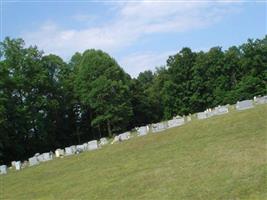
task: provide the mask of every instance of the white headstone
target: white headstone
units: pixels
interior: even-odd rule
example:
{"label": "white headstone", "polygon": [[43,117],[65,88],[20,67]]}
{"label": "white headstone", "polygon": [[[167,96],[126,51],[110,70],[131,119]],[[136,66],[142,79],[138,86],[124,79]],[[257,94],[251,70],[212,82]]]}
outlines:
{"label": "white headstone", "polygon": [[75,145],[72,145],[71,148],[73,153],[75,153],[77,149]]}
{"label": "white headstone", "polygon": [[37,158],[37,157],[34,156],[34,157],[29,158],[29,166],[31,166],[39,164],[39,162]]}
{"label": "white headstone", "polygon": [[0,174],[7,174],[7,166],[5,165],[1,165],[0,168]]}
{"label": "white headstone", "polygon": [[66,147],[65,150],[65,155],[73,155],[75,153],[73,152],[71,147]]}
{"label": "white headstone", "polygon": [[108,140],[105,138],[101,138],[100,141],[100,145],[102,146],[108,144]]}
{"label": "white headstone", "polygon": [[11,164],[12,167],[15,167],[16,161],[12,161]]}
{"label": "white headstone", "polygon": [[85,151],[89,150],[88,149],[88,144],[86,143],[83,144],[84,150]]}
{"label": "white headstone", "polygon": [[190,122],[191,121],[191,117],[189,116],[187,116],[187,122]]}
{"label": "white headstone", "polygon": [[254,100],[256,104],[263,104],[267,103],[267,96],[262,96],[264,97],[255,97]]}
{"label": "white headstone", "polygon": [[98,148],[97,140],[92,140],[94,141],[89,141],[88,144],[88,150],[94,150]]}
{"label": "white headstone", "polygon": [[155,133],[163,131],[167,128],[167,124],[163,122],[159,122],[161,123],[152,124],[152,132]]}
{"label": "white headstone", "polygon": [[122,141],[130,139],[130,132],[126,132],[119,135],[119,141]]}
{"label": "white headstone", "polygon": [[206,118],[207,118],[211,117],[215,115],[215,112],[212,110],[210,109],[208,109],[205,111],[204,112],[206,116]]}
{"label": "white headstone", "polygon": [[244,110],[249,109],[255,107],[253,105],[253,101],[251,100],[243,100],[245,101],[237,102],[236,107],[237,110]]}
{"label": "white headstone", "polygon": [[62,149],[57,149],[55,152],[56,157],[64,156],[64,150]]}
{"label": "white headstone", "polygon": [[37,160],[40,162],[44,162],[45,160],[44,161],[44,156],[45,155],[41,154],[37,156]]}
{"label": "white headstone", "polygon": [[174,118],[173,119],[168,121],[167,124],[168,122],[168,128],[171,128],[183,125],[185,122],[184,118],[178,117]]}
{"label": "white headstone", "polygon": [[16,161],[15,166],[16,171],[17,170],[20,170],[21,168],[21,161]]}
{"label": "white headstone", "polygon": [[47,152],[48,153],[43,153],[44,162],[45,161],[49,161],[53,159],[52,156],[52,154]]}
{"label": "white headstone", "polygon": [[119,136],[115,136],[112,142],[110,143],[113,144],[115,143],[118,142],[120,137]]}

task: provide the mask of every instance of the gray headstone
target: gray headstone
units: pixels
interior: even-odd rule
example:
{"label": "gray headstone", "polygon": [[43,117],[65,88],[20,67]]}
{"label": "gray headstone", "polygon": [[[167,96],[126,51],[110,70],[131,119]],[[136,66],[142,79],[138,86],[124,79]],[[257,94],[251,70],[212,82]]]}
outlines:
{"label": "gray headstone", "polygon": [[137,128],[137,132],[138,136],[143,136],[148,134],[149,130],[149,126],[144,126]]}
{"label": "gray headstone", "polygon": [[37,158],[37,157],[34,156],[34,157],[29,158],[29,166],[31,166],[39,164],[39,162]]}
{"label": "gray headstone", "polygon": [[251,100],[246,100],[238,102],[237,101],[236,108],[238,110],[244,110],[249,109],[255,107],[253,105],[253,101]]}
{"label": "gray headstone", "polygon": [[94,141],[89,141],[88,144],[88,150],[94,150],[98,148],[97,140],[92,140]]}
{"label": "gray headstone", "polygon": [[82,152],[86,150],[85,149],[84,145],[78,145],[77,144],[76,149],[78,152]]}
{"label": "gray headstone", "polygon": [[101,138],[100,141],[100,145],[102,146],[108,144],[108,140],[105,138]]}
{"label": "gray headstone", "polygon": [[197,118],[200,119],[206,119],[207,117],[206,113],[204,112],[201,112],[197,113]]}
{"label": "gray headstone", "polygon": [[122,141],[130,139],[130,132],[126,132],[119,135],[119,140]]}
{"label": "gray headstone", "polygon": [[16,161],[15,166],[16,171],[17,170],[21,170],[21,161]]}
{"label": "gray headstone", "polygon": [[215,107],[214,111],[215,109],[215,114],[218,115],[225,114],[229,112],[228,107],[226,106],[217,106],[219,107]]}
{"label": "gray headstone", "polygon": [[45,160],[44,161],[44,156],[45,155],[41,154],[37,156],[37,160],[40,162],[44,162]]}
{"label": "gray headstone", "polygon": [[1,165],[0,168],[0,174],[7,174],[7,166],[5,165]]}

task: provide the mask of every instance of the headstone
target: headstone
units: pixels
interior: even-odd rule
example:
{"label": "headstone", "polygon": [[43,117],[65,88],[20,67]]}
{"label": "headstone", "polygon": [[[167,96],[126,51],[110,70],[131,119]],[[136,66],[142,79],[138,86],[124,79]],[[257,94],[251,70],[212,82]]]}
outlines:
{"label": "headstone", "polygon": [[39,164],[39,162],[37,158],[37,157],[34,156],[34,157],[29,158],[29,166],[31,166]]}
{"label": "headstone", "polygon": [[144,126],[137,128],[137,132],[138,136],[143,136],[148,134],[149,130],[149,126]]}
{"label": "headstone", "polygon": [[187,116],[187,122],[190,122],[191,120],[191,116]]}
{"label": "headstone", "polygon": [[26,167],[28,165],[28,161],[23,161],[21,165],[21,167],[22,169]]}
{"label": "headstone", "polygon": [[119,141],[122,141],[130,139],[130,132],[126,132],[119,135]]}
{"label": "headstone", "polygon": [[177,117],[173,118],[173,119],[168,121],[167,124],[168,122],[168,128],[171,128],[183,125],[185,122],[184,118],[178,117]]}
{"label": "headstone", "polygon": [[159,122],[161,123],[152,124],[152,132],[155,133],[163,131],[167,128],[167,124],[163,122]]}
{"label": "headstone", "polygon": [[12,167],[15,167],[16,161],[12,161],[11,164]]}
{"label": "headstone", "polygon": [[62,149],[57,149],[55,152],[56,157],[64,156],[64,150]]}
{"label": "headstone", "polygon": [[85,151],[84,145],[77,145],[76,147],[76,151],[80,152],[78,153]]}
{"label": "headstone", "polygon": [[98,148],[97,140],[92,140],[94,141],[89,141],[88,144],[88,150],[94,150]]}
{"label": "headstone", "polygon": [[255,107],[253,105],[253,101],[251,100],[246,100],[238,102],[237,101],[236,108],[238,110],[244,110],[249,109]]}
{"label": "headstone", "polygon": [[108,144],[108,140],[105,138],[101,138],[100,141],[100,145],[102,146]]}
{"label": "headstone", "polygon": [[73,155],[75,153],[73,152],[71,147],[66,147],[65,150],[65,155],[69,156],[67,155]]}
{"label": "headstone", "polygon": [[44,156],[45,155],[41,154],[37,156],[37,160],[40,162],[44,162],[45,160],[44,161]]}
{"label": "headstone", "polygon": [[15,166],[16,171],[17,170],[20,170],[21,168],[21,161],[16,161]]}
{"label": "headstone", "polygon": [[7,166],[5,165],[1,165],[0,168],[0,174],[7,174]]}
{"label": "headstone", "polygon": [[218,115],[220,115],[228,113],[229,111],[227,106],[217,106],[219,107],[215,107],[214,111],[215,109],[215,114]]}
{"label": "headstone", "polygon": [[75,145],[72,145],[71,148],[73,153],[75,153],[77,149]]}
{"label": "headstone", "polygon": [[112,142],[110,143],[113,144],[115,143],[118,142],[120,137],[119,136],[115,136]]}
{"label": "headstone", "polygon": [[47,153],[43,153],[44,162],[45,161],[49,161],[53,159],[52,154],[48,152]]}
{"label": "headstone", "polygon": [[215,115],[215,112],[209,108],[210,109],[208,109],[205,111],[204,112],[206,116],[206,118],[207,118],[211,117]]}
{"label": "headstone", "polygon": [[256,104],[263,104],[267,103],[267,96],[262,96],[264,97],[254,97],[254,100]]}
{"label": "headstone", "polygon": [[201,112],[197,113],[197,118],[200,119],[206,119],[207,117],[206,113],[204,112]]}
{"label": "headstone", "polygon": [[89,150],[88,149],[88,144],[86,143],[83,144],[84,150],[85,151]]}

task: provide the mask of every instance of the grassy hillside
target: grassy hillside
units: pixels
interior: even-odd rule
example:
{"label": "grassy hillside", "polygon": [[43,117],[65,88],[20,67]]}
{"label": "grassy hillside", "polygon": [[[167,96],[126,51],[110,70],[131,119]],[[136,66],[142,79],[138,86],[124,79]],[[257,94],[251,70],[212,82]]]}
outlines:
{"label": "grassy hillside", "polygon": [[229,114],[204,120],[195,120],[181,127],[170,129],[161,133],[135,138],[125,142],[108,146],[96,151],[55,160],[25,169],[19,172],[14,171],[4,176],[0,176],[0,199],[117,199],[194,199],[267,199],[267,159],[266,155],[267,149],[267,105],[262,105],[252,109],[240,112],[234,111]]}

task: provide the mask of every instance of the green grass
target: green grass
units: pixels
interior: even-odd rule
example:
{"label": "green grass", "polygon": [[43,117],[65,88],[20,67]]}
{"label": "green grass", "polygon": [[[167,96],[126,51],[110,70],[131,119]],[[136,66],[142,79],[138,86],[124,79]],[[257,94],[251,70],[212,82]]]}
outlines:
{"label": "green grass", "polygon": [[218,116],[204,120],[194,120],[183,126],[171,129],[161,133],[141,137],[137,137],[125,142],[108,146],[96,151],[54,160],[37,166],[26,168],[19,172],[13,171],[4,176],[0,176],[0,199],[91,199],[113,199],[117,200],[124,199],[190,199],[194,200],[199,199],[267,199],[267,105],[262,105],[252,109],[240,112],[234,111],[222,116]]}

